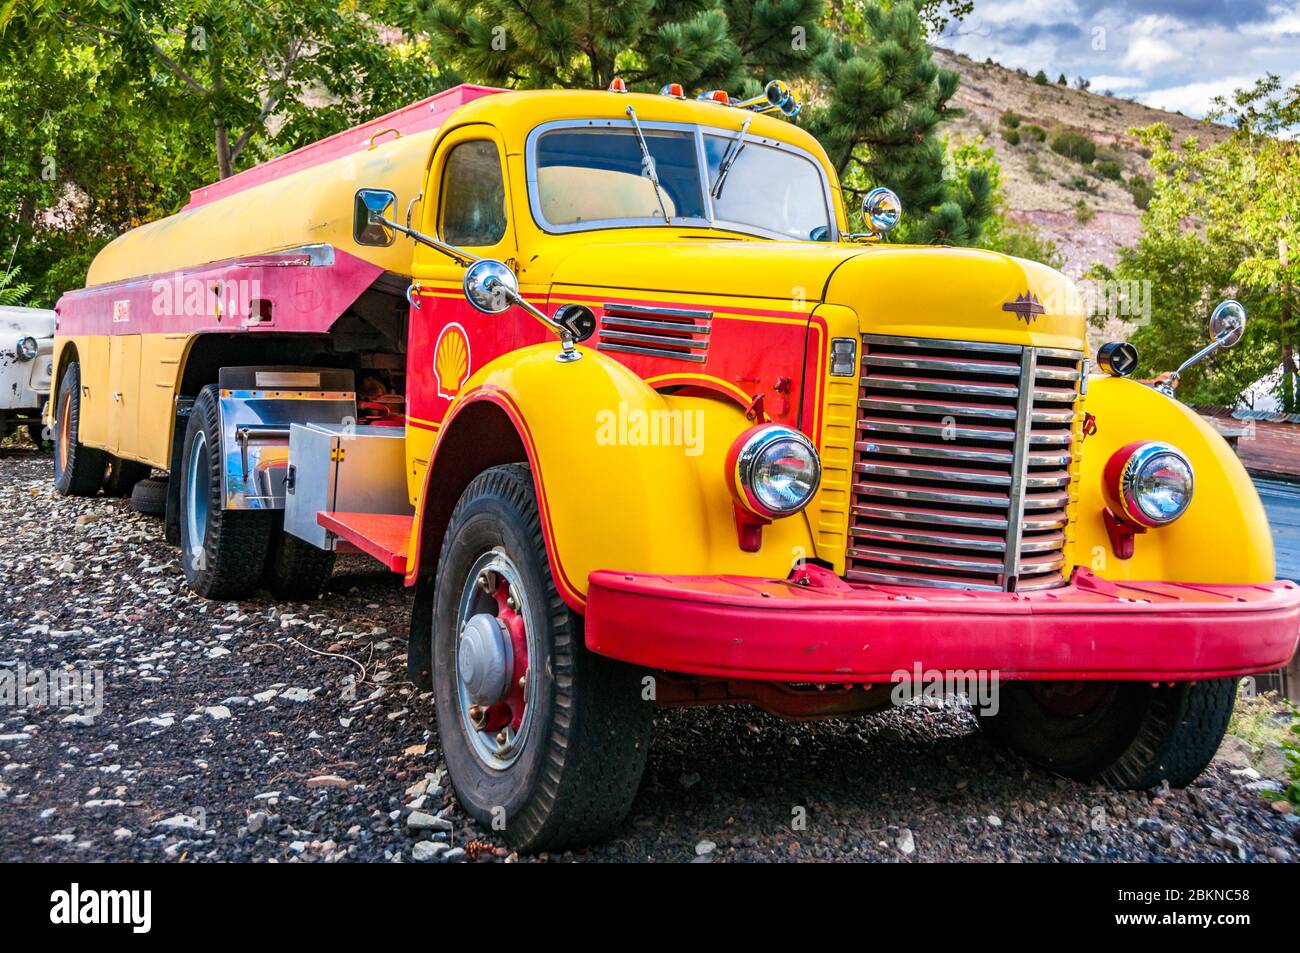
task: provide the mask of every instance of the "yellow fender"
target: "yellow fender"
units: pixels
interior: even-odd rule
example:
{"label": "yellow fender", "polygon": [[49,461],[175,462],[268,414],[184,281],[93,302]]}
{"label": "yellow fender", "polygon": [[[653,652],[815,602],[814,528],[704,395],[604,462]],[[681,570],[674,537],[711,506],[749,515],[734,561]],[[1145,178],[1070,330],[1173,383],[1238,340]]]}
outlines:
{"label": "yellow fender", "polygon": [[[1275,580],[1274,548],[1265,512],[1247,471],[1222,437],[1192,410],[1149,387],[1130,380],[1106,377],[1092,379],[1082,407],[1095,418],[1097,431],[1078,445],[1080,460],[1076,537],[1066,563],[1087,567],[1104,577],[1117,580],[1158,580],[1212,583],[1266,583]],[[1103,520],[1102,471],[1109,457],[1126,444],[1139,440],[1161,440],[1185,453],[1194,470],[1194,496],[1185,514],[1169,526],[1151,529],[1136,538],[1134,555],[1125,561],[1114,557]]]}
{"label": "yellow fender", "polygon": [[581,347],[582,359],[568,365],[556,362],[557,342],[513,351],[482,368],[467,381],[439,431],[416,503],[407,581],[433,574],[451,509],[473,476],[490,466],[520,458],[518,446],[502,446],[517,438],[531,466],[553,575],[567,603],[580,610],[585,603],[588,575],[602,569],[680,574],[739,574],[785,578],[794,561],[812,553],[812,538],[803,514],[766,525],[760,551],[746,554],[739,547],[730,493],[724,475],[726,453],[736,437],[751,425],[738,402],[723,398],[674,396],[658,392],[619,363],[594,350]]}

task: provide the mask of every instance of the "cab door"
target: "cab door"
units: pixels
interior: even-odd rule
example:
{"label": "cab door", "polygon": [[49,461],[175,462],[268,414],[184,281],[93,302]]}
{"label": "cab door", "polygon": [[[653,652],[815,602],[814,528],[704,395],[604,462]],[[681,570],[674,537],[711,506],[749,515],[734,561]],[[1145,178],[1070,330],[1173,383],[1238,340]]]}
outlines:
{"label": "cab door", "polygon": [[[426,246],[417,245],[413,265],[407,376],[408,434],[408,475],[413,497],[421,483],[437,430],[451,405],[475,370],[519,345],[521,324],[534,321],[516,308],[499,315],[487,315],[474,310],[460,293],[464,268],[454,260]],[[498,258],[517,270],[517,249],[512,210],[520,206],[512,203],[506,172],[506,151],[498,130],[487,124],[470,124],[448,132],[441,140],[433,157],[420,208],[420,229],[481,258]]]}

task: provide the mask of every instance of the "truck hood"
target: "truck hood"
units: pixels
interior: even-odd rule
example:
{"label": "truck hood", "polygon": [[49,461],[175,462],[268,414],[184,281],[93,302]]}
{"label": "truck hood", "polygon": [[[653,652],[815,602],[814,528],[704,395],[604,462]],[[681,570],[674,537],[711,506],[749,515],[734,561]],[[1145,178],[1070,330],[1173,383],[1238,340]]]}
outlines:
{"label": "truck hood", "polygon": [[[0,333],[17,337],[32,336],[39,340],[52,337],[55,329],[56,313],[51,310],[21,307],[7,307],[0,307]],[[5,340],[5,344],[12,343]]]}
{"label": "truck hood", "polygon": [[554,282],[558,285],[658,292],[669,294],[729,295],[789,302],[793,299],[811,302],[820,301],[828,278],[841,263],[868,250],[861,246],[796,242],[691,240],[638,243],[589,244],[562,259],[554,271]]}
{"label": "truck hood", "polygon": [[847,306],[857,313],[862,332],[1086,349],[1086,318],[1079,293],[1067,278],[1048,266],[979,249],[920,246],[832,244],[758,241],[683,241],[675,242],[593,244],[563,258],[554,271],[555,290],[561,294],[583,288],[662,295],[667,299],[690,295],[760,299],[812,306],[821,303]]}

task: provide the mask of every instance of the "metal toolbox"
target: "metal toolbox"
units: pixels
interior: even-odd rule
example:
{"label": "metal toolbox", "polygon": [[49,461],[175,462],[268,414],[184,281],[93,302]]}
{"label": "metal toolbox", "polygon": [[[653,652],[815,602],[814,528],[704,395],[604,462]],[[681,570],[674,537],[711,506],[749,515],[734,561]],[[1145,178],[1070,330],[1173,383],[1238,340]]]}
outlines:
{"label": "metal toolbox", "polygon": [[337,539],[316,521],[319,511],[412,515],[405,476],[404,429],[396,427],[307,423],[293,423],[290,429],[288,474],[286,479],[285,530],[322,549],[335,549]]}

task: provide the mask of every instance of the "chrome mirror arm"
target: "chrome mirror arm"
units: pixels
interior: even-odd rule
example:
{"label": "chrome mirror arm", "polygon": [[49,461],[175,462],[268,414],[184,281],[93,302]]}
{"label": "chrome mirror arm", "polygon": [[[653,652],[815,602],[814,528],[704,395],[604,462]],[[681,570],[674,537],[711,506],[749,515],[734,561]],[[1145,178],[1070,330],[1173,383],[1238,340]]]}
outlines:
{"label": "chrome mirror arm", "polygon": [[370,216],[370,222],[374,224],[381,224],[407,236],[450,257],[462,266],[466,266],[482,259],[477,256],[425,234],[419,231],[400,224],[375,213]]}
{"label": "chrome mirror arm", "polygon": [[1187,359],[1160,384],[1155,385],[1156,390],[1168,397],[1175,398],[1180,382],[1181,374],[1198,364],[1227,345],[1227,340],[1234,332],[1230,330],[1224,332],[1200,350]]}
{"label": "chrome mirror arm", "polygon": [[487,281],[488,290],[498,293],[542,322],[556,333],[561,342],[561,353],[556,359],[564,364],[581,359],[582,354],[576,350],[574,339],[569,330],[528,301],[516,291],[498,279],[492,278]]}

